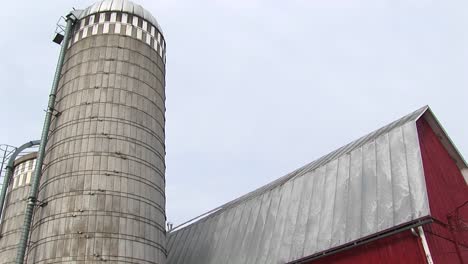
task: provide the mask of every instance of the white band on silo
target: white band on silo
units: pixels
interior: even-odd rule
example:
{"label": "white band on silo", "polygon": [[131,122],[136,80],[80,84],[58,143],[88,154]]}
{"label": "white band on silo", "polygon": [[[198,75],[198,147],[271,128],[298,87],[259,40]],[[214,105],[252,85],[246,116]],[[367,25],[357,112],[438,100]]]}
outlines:
{"label": "white band on silo", "polygon": [[[164,40],[161,36],[161,33],[157,31],[151,23],[139,17],[135,16],[129,22],[128,14],[123,13],[119,21],[118,17],[116,12],[111,12],[107,19],[106,18],[107,13],[97,13],[84,18],[80,22],[79,26],[75,32],[75,35],[70,42],[69,45],[70,46],[83,39],[96,34],[118,34],[125,35],[132,37],[141,41],[152,47],[163,60],[165,64],[166,59],[165,44]],[[140,28],[139,24],[140,20],[142,22]],[[112,28],[111,25],[115,25]]]}

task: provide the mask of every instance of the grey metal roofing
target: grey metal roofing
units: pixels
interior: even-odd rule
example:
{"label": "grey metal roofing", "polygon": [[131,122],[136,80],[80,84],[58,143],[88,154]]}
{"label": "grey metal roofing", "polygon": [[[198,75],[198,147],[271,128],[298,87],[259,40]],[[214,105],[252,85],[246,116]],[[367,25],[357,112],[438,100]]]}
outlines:
{"label": "grey metal roofing", "polygon": [[[328,249],[348,244],[361,238],[383,231],[390,230],[402,224],[430,215],[416,123],[423,115],[435,125],[439,126],[428,107],[424,107],[416,111],[322,157],[254,191],[211,211],[209,215],[187,226],[169,233],[167,246],[168,254],[168,264],[267,263],[286,263],[319,253]],[[450,148],[451,143],[449,139],[446,147]],[[463,160],[461,167],[467,167]],[[446,134],[441,130],[446,140]],[[456,155],[461,155],[454,149]]]}
{"label": "grey metal roofing", "polygon": [[78,18],[80,19],[95,13],[104,12],[108,12],[112,11],[123,12],[136,15],[148,21],[156,27],[157,27],[160,33],[162,33],[162,30],[159,24],[152,14],[140,5],[136,4],[131,1],[125,0],[104,0],[95,3],[84,10],[81,13]]}

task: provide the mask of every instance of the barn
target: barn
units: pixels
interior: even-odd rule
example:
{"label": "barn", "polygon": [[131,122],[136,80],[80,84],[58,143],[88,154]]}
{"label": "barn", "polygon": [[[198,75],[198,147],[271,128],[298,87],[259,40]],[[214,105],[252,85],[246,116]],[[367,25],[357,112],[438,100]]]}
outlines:
{"label": "barn", "polygon": [[426,106],[320,158],[258,189],[219,207],[171,231],[168,235],[167,247],[169,264],[270,263],[428,263],[468,263],[468,190],[467,183],[468,171],[466,163],[430,109]]}

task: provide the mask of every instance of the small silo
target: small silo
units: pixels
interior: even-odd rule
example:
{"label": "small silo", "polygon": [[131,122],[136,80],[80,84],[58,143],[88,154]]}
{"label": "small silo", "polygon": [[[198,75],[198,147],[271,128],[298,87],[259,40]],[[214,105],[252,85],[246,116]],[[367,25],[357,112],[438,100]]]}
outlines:
{"label": "small silo", "polygon": [[111,263],[153,263],[162,264],[166,263],[165,201],[165,41],[156,19],[141,6],[125,0],[106,0],[97,3],[78,13],[64,61],[59,84],[55,109],[58,113],[52,120],[39,190],[38,200],[48,204],[43,207],[36,207],[26,259],[28,263],[96,263],[101,261]]}
{"label": "small silo", "polygon": [[35,165],[37,153],[33,152],[23,156],[15,160],[12,178],[11,177],[8,186],[4,186],[7,190],[7,197],[0,224],[0,262],[3,264],[10,263],[14,263],[22,226],[24,219],[24,215],[27,197],[30,189],[31,179]]}

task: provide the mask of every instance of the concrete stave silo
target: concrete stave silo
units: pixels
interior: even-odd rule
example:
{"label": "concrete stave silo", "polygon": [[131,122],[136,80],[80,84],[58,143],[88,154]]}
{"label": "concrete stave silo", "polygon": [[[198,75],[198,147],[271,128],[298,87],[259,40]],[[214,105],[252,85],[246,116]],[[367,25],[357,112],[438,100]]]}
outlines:
{"label": "concrete stave silo", "polygon": [[75,23],[62,71],[55,108],[58,114],[52,121],[39,191],[38,200],[48,204],[44,207],[37,207],[35,211],[28,251],[26,258],[27,263],[60,263],[106,261],[118,263],[165,263],[166,256],[165,211],[165,161],[165,134],[165,41],[160,28],[155,19],[140,6],[128,1],[114,1],[106,0],[92,6],[82,12]]}
{"label": "concrete stave silo", "polygon": [[3,187],[7,188],[7,194],[4,208],[0,223],[0,259],[2,264],[14,263],[23,221],[24,219],[24,210],[26,203],[26,199],[30,189],[32,175],[36,162],[37,152],[32,152],[19,158],[14,161],[14,167],[12,177],[8,185]]}

